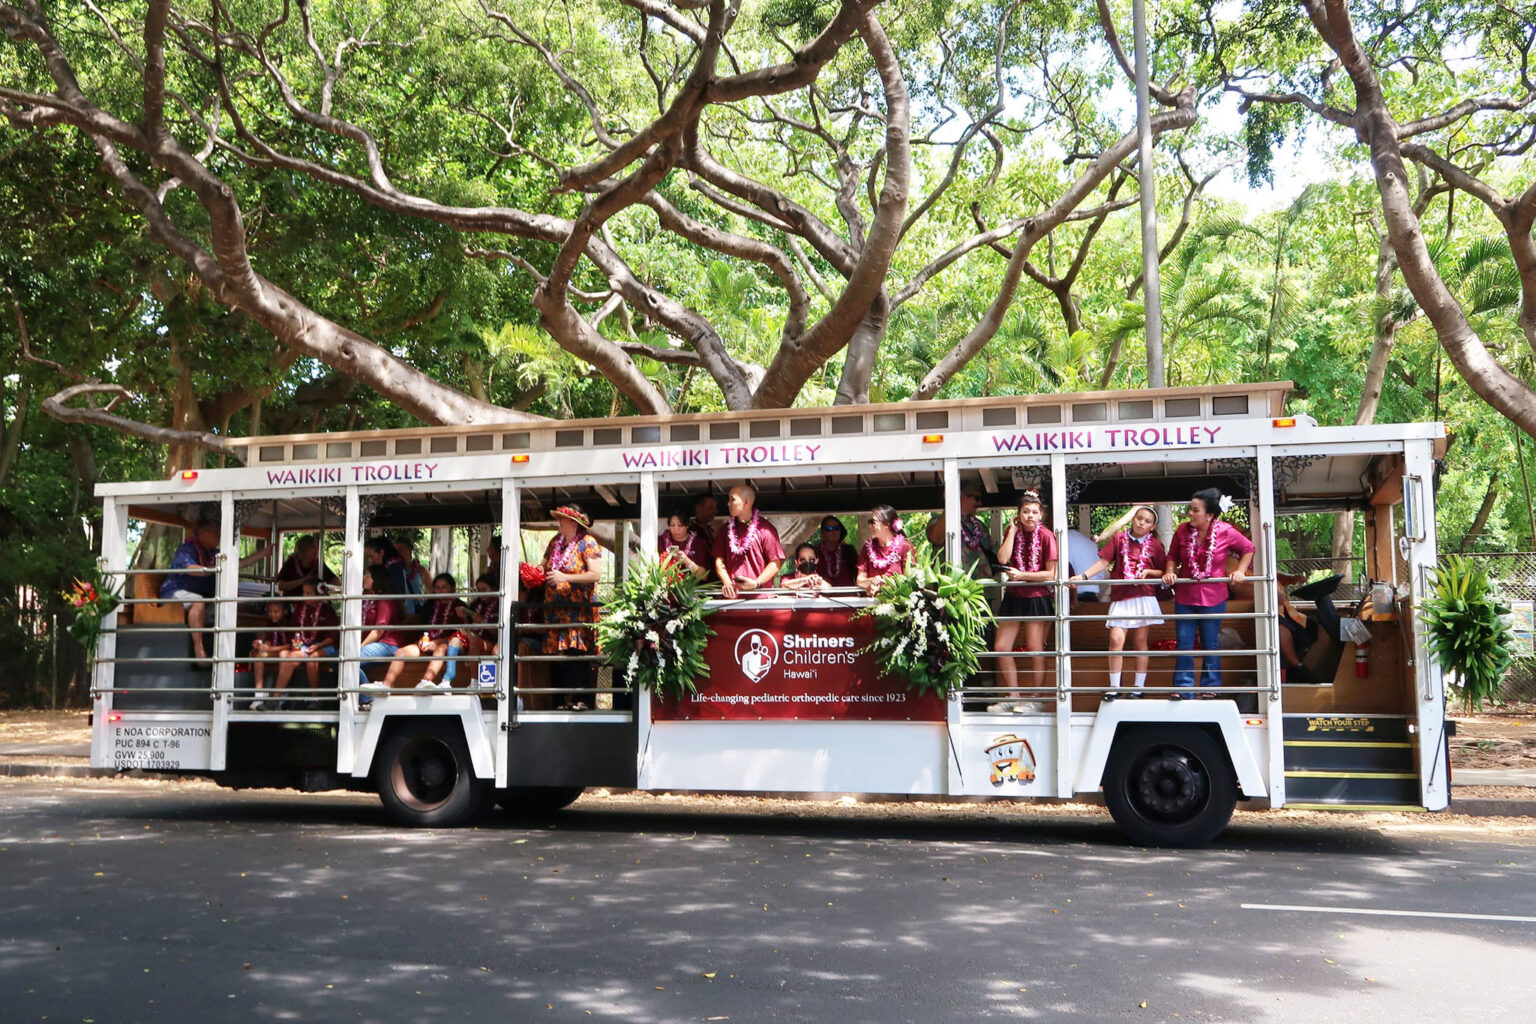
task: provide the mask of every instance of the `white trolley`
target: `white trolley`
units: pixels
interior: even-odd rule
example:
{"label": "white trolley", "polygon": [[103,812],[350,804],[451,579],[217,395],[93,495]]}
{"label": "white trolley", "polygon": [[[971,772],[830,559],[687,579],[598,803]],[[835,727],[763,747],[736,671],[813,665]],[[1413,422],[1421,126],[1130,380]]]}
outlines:
{"label": "white trolley", "polygon": [[[1287,383],[716,414],[249,438],[238,442],[244,465],[184,472],[171,479],[103,485],[102,571],[123,583],[126,600],[101,637],[92,688],[94,766],[203,775],[233,787],[374,788],[396,820],[419,825],[463,824],[496,802],[516,811],[555,811],[590,786],[678,791],[889,794],[1103,801],[1135,841],[1175,845],[1209,842],[1237,807],[1446,808],[1449,794],[1443,680],[1412,623],[1436,552],[1433,479],[1445,432],[1440,424],[1328,427],[1286,412]],[[1166,700],[1170,642],[1156,634],[1148,699],[1106,701],[1104,605],[1072,598],[1067,558],[1060,560],[1049,682],[1013,713],[987,712],[989,674],[955,700],[921,700],[857,667],[862,636],[856,596],[720,602],[709,679],[686,707],[614,691],[603,669],[587,695],[552,692],[539,670],[550,659],[518,654],[540,627],[519,622],[516,587],[498,588],[497,653],[466,660],[454,690],[395,689],[370,701],[358,678],[364,542],[371,531],[472,526],[501,537],[502,579],[515,582],[525,534],[549,527],[552,508],[576,500],[592,512],[615,573],[653,546],[669,510],[740,482],[751,483],[789,548],[828,513],[862,512],[881,502],[958,521],[962,484],[979,485],[996,530],[1024,487],[1041,488],[1058,535],[1133,502],[1181,507],[1195,489],[1213,485],[1233,496],[1256,548],[1248,597],[1236,592],[1226,611],[1225,684],[1215,700]],[[250,710],[249,639],[263,627],[252,606],[268,599],[242,583],[234,557],[220,554],[208,617],[212,660],[192,665],[181,604],[158,599],[163,571],[135,567],[134,548],[150,523],[187,527],[202,517],[219,522],[221,552],[235,552],[240,537],[340,536],[330,555],[339,575],[340,651],[318,687],[296,686],[285,710]],[[1354,644],[1316,644],[1306,685],[1287,682],[1280,663],[1276,550],[1291,517],[1343,513],[1364,523],[1363,580],[1374,602],[1339,601]],[[960,556],[959,530],[945,536],[948,557]],[[761,634],[749,660],[740,653],[747,635]]]}

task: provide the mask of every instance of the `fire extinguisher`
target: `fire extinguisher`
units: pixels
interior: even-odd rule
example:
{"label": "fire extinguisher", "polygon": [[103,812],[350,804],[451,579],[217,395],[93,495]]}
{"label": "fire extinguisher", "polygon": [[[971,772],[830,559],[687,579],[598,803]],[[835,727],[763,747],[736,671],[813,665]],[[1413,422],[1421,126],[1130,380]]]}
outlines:
{"label": "fire extinguisher", "polygon": [[1355,644],[1355,677],[1361,679],[1369,677],[1369,641]]}

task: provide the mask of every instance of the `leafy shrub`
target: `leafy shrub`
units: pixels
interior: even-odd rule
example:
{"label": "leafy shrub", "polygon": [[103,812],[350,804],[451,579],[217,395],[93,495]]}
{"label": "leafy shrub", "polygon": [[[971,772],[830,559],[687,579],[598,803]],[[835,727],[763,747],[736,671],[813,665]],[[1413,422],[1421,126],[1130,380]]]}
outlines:
{"label": "leafy shrub", "polygon": [[1483,700],[1496,700],[1513,658],[1513,634],[1509,623],[1510,607],[1501,600],[1485,572],[1460,556],[1450,555],[1431,575],[1421,618],[1429,650],[1443,670],[1454,674],[1467,712],[1480,711]]}
{"label": "leafy shrub", "polygon": [[710,674],[703,654],[708,638],[715,633],[703,620],[710,612],[705,607],[705,596],[699,582],[675,565],[648,556],[632,563],[616,594],[607,603],[596,630],[600,648],[626,687],[652,690],[663,696],[679,697],[697,692],[696,681]]}
{"label": "leafy shrub", "polygon": [[986,648],[986,630],[992,619],[984,582],[972,578],[964,569],[937,562],[931,555],[915,559],[908,574],[889,577],[875,596],[875,604],[858,614],[874,618],[876,638],[866,649],[875,654],[882,673],[907,678],[909,688],[921,694],[932,692],[943,698],[960,689],[979,669],[979,656]]}

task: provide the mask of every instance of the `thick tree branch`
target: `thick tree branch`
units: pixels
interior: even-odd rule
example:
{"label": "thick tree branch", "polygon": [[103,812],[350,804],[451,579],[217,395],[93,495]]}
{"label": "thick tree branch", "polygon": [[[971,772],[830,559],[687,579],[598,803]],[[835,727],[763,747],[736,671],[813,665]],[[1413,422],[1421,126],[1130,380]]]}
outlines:
{"label": "thick tree branch", "polygon": [[1307,12],[1324,43],[1337,55],[1356,92],[1357,136],[1369,147],[1389,239],[1405,282],[1433,327],[1446,353],[1473,391],[1527,433],[1536,438],[1536,393],[1515,375],[1498,363],[1472,328],[1460,304],[1440,276],[1430,256],[1407,188],[1408,175],[1399,141],[1400,127],[1392,116],[1371,61],[1358,42],[1346,0],[1302,0]]}
{"label": "thick tree branch", "polygon": [[[135,397],[128,389],[116,384],[88,382],[69,386],[43,400],[42,407],[49,416],[61,422],[100,426],[161,444],[190,446],[226,454],[239,454],[225,438],[205,431],[186,431],[156,426],[116,415],[110,411],[119,401]],[[104,408],[68,406],[68,402],[83,395],[110,394],[115,398]]]}

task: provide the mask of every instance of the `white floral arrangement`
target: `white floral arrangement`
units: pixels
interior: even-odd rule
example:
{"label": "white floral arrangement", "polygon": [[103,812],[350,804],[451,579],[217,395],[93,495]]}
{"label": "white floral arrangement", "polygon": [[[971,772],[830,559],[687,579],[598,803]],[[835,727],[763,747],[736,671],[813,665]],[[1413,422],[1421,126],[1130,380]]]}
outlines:
{"label": "white floral arrangement", "polygon": [[626,689],[646,689],[664,696],[678,697],[697,692],[697,681],[710,675],[703,651],[713,631],[704,621],[710,610],[705,607],[705,595],[697,580],[674,564],[644,557],[631,563],[625,580],[605,607],[596,629],[599,646]]}
{"label": "white floral arrangement", "polygon": [[944,698],[960,689],[979,671],[981,654],[986,650],[986,631],[993,618],[983,581],[976,580],[962,569],[938,562],[931,557],[915,560],[909,572],[888,577],[876,594],[876,603],[859,614],[874,618],[876,637],[866,649],[875,655],[883,674],[906,678],[910,689],[922,694],[933,693]]}

